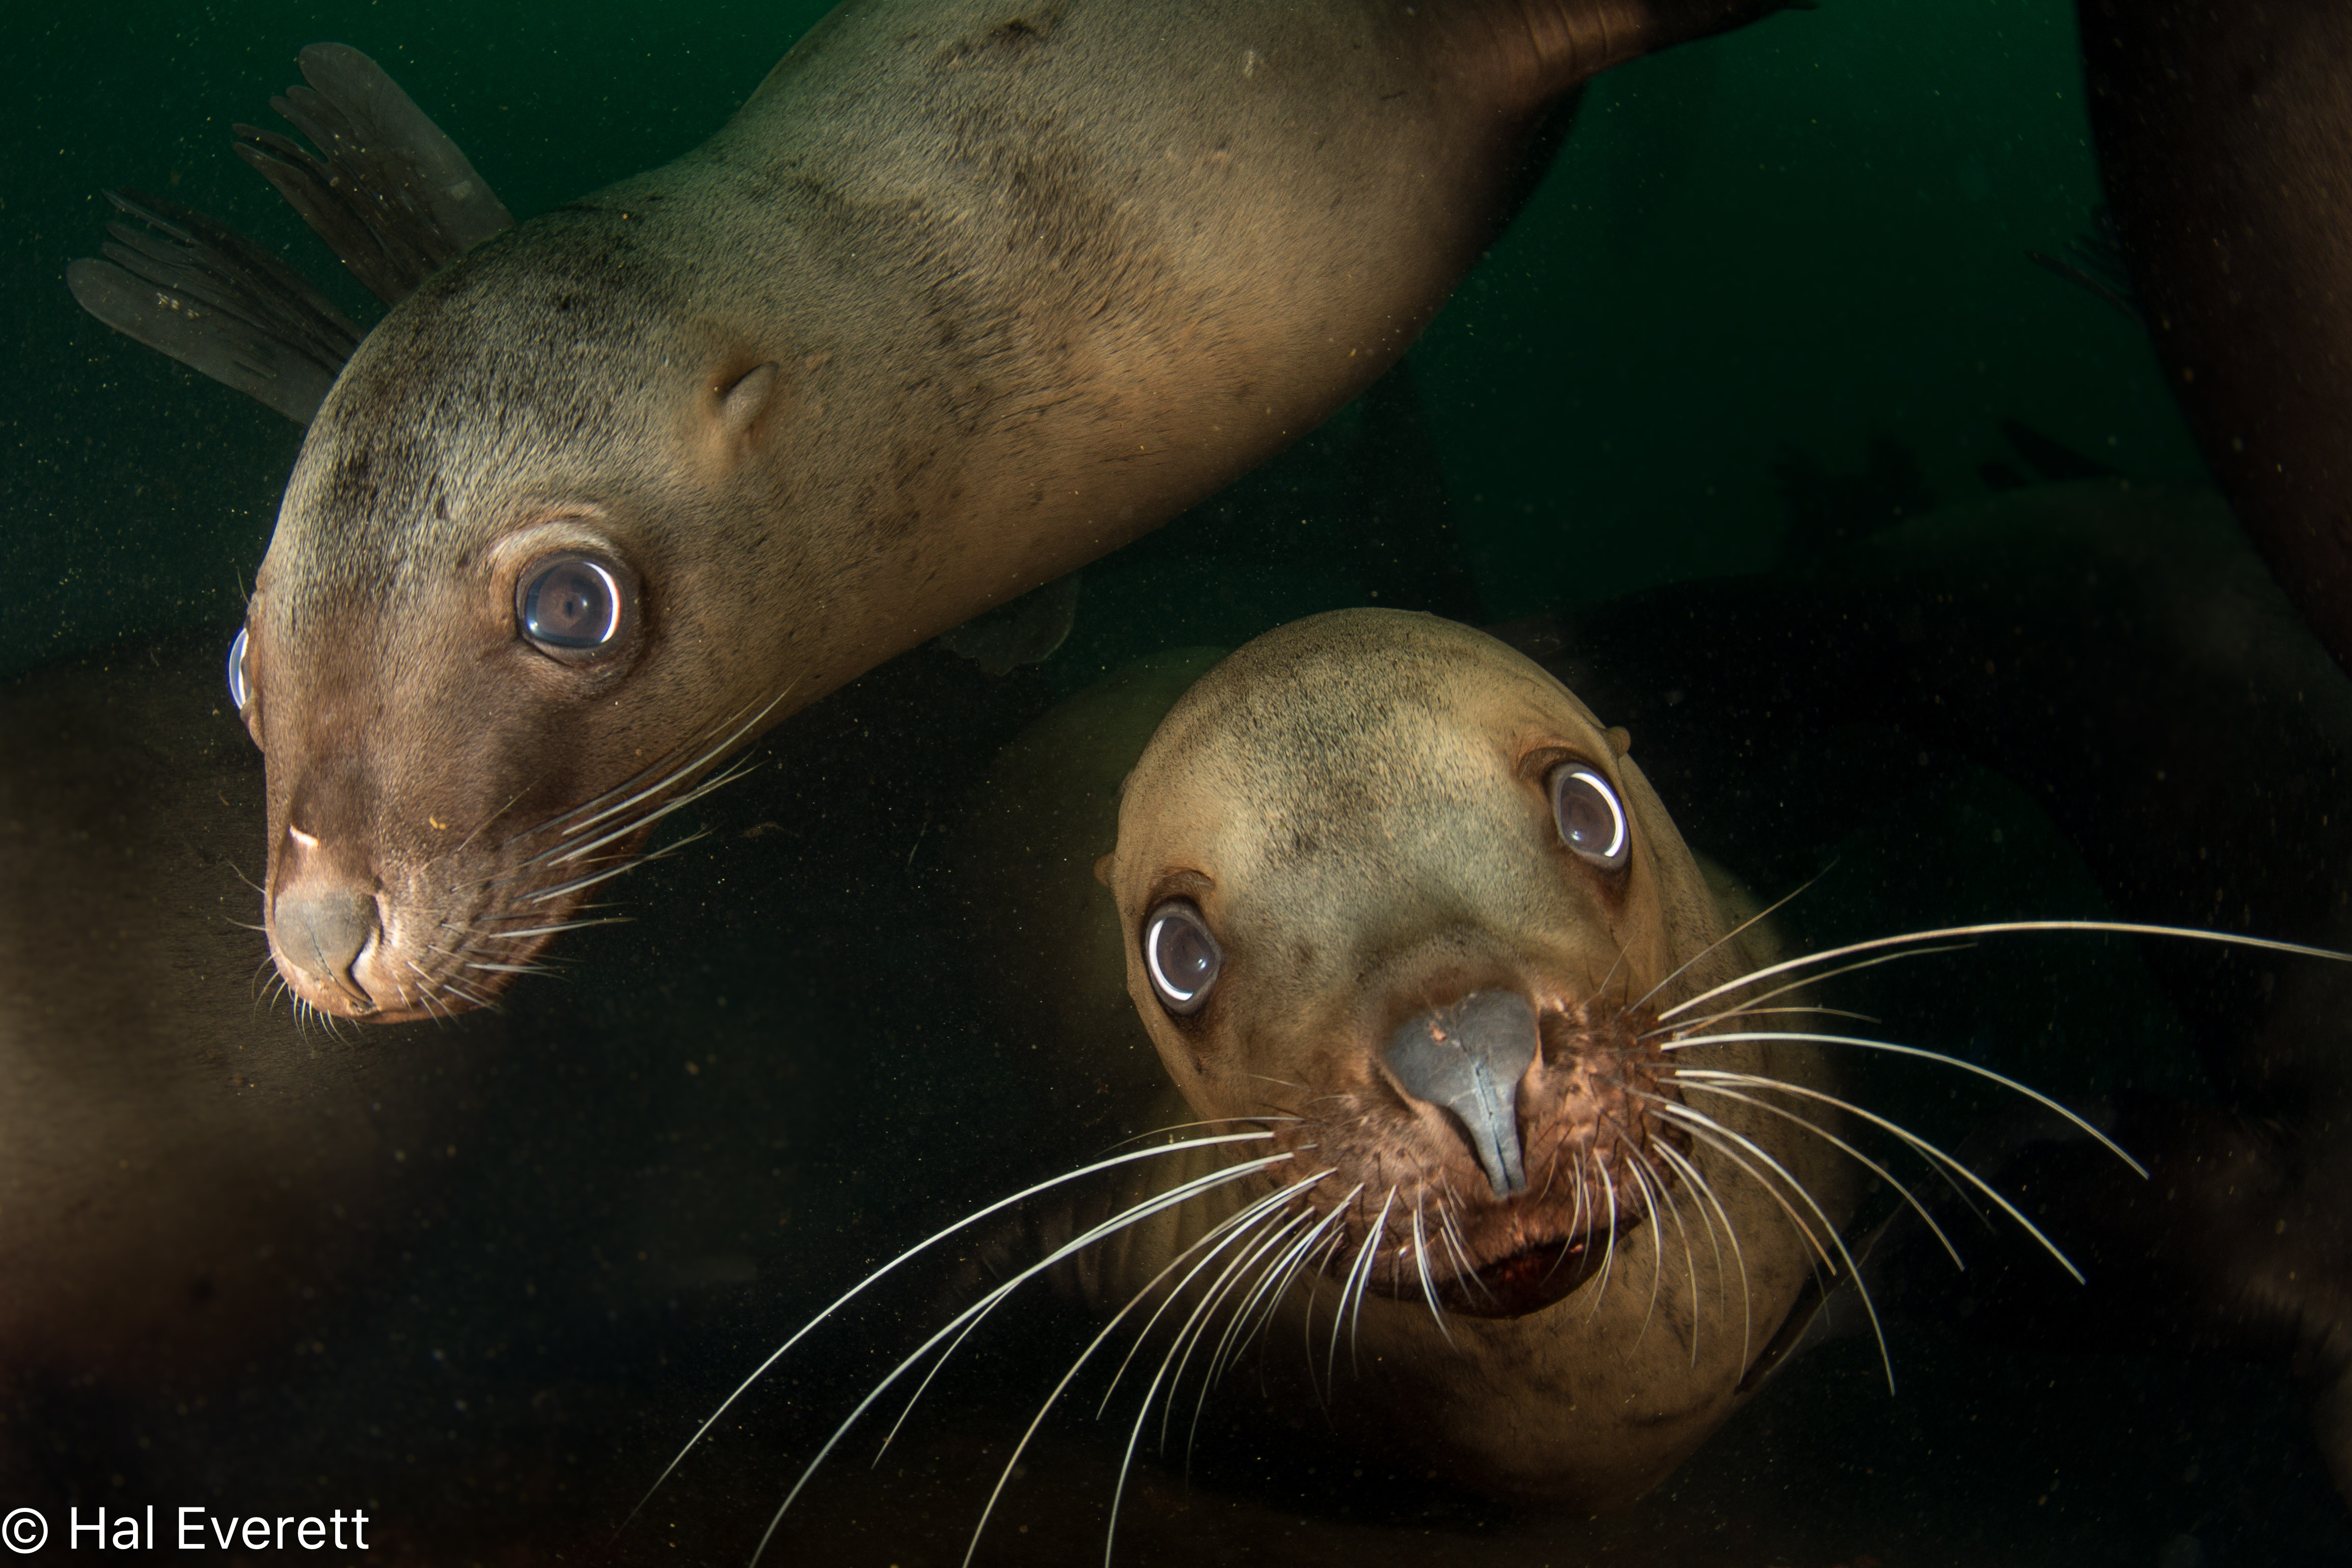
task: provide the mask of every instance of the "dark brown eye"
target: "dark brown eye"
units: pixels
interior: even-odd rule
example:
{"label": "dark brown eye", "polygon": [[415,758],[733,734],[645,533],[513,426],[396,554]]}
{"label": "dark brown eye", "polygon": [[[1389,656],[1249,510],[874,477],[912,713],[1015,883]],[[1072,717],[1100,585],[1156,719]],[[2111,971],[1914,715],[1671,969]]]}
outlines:
{"label": "dark brown eye", "polygon": [[578,662],[611,651],[619,642],[629,605],[620,574],[604,562],[587,555],[563,554],[533,563],[518,581],[517,615],[521,634],[541,651],[566,662]]}
{"label": "dark brown eye", "polygon": [[1223,951],[1196,906],[1185,900],[1172,900],[1155,907],[1146,921],[1141,943],[1145,963],[1156,998],[1169,1012],[1181,1016],[1193,1014],[1205,1005],[1222,967]]}
{"label": "dark brown eye", "polygon": [[1631,845],[1628,816],[1614,789],[1593,768],[1573,761],[1560,765],[1552,774],[1550,783],[1555,819],[1562,841],[1588,862],[1607,870],[1620,869],[1626,863]]}

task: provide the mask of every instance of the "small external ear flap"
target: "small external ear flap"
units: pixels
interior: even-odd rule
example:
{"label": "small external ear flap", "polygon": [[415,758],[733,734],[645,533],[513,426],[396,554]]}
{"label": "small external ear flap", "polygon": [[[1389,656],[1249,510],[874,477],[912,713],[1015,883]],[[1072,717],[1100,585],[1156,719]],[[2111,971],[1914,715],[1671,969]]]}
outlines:
{"label": "small external ear flap", "polygon": [[1630,731],[1621,727],[1612,727],[1603,732],[1615,755],[1620,758],[1629,756],[1631,747]]}
{"label": "small external ear flap", "polygon": [[1097,882],[1107,888],[1112,888],[1112,874],[1116,858],[1115,853],[1107,853],[1098,858],[1093,866],[1093,873]]}
{"label": "small external ear flap", "polygon": [[759,365],[738,379],[720,394],[719,415],[721,436],[730,444],[745,435],[773,396],[780,382],[779,366],[772,361]]}

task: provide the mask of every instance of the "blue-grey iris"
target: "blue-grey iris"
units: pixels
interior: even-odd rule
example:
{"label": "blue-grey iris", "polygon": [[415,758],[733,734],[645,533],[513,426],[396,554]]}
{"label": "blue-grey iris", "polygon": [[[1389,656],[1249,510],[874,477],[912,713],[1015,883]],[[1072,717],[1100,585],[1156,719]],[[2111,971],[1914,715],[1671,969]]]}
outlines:
{"label": "blue-grey iris", "polygon": [[1146,920],[1142,942],[1145,963],[1156,997],[1168,1011],[1181,1016],[1193,1014],[1205,1005],[1222,967],[1223,951],[1196,907],[1187,900],[1172,900],[1158,905]]}
{"label": "blue-grey iris", "polygon": [[1626,864],[1631,845],[1628,815],[1611,784],[1589,766],[1571,762],[1555,768],[1550,780],[1554,816],[1562,841],[1584,859],[1604,869],[1614,870]]}
{"label": "blue-grey iris", "polygon": [[591,557],[568,553],[534,564],[520,580],[517,614],[524,635],[541,650],[559,656],[576,656],[604,651],[617,641],[625,613],[625,597],[617,576],[610,567]]}

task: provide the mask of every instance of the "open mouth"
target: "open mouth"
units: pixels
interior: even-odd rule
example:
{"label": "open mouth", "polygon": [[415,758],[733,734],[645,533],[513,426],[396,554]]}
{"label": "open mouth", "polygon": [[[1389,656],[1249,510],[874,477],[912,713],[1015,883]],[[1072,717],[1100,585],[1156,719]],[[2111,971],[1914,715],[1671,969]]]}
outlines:
{"label": "open mouth", "polygon": [[[1457,1276],[1439,1287],[1439,1297],[1446,1310],[1465,1315],[1502,1319],[1517,1318],[1544,1309],[1568,1297],[1601,1271],[1613,1244],[1611,1233],[1605,1228],[1531,1245],[1480,1267],[1472,1274]],[[1621,1217],[1614,1239],[1621,1246],[1632,1226]]]}

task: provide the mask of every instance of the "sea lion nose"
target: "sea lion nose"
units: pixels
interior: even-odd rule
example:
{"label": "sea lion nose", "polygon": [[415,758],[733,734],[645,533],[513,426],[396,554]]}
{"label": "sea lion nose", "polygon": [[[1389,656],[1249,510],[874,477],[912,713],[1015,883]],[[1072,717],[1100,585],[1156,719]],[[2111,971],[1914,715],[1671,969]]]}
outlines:
{"label": "sea lion nose", "polygon": [[1419,1014],[1393,1031],[1382,1051],[1384,1061],[1402,1088],[1413,1096],[1454,1113],[1463,1124],[1497,1198],[1528,1189],[1516,1113],[1517,1087],[1538,1049],[1538,1024],[1533,1005],[1514,991],[1474,991],[1456,1003]]}
{"label": "sea lion nose", "polygon": [[313,988],[338,991],[348,997],[360,1012],[374,1011],[375,1003],[352,976],[352,967],[377,929],[376,904],[373,894],[339,881],[305,881],[282,890],[275,901],[272,924],[279,959],[299,969]]}

